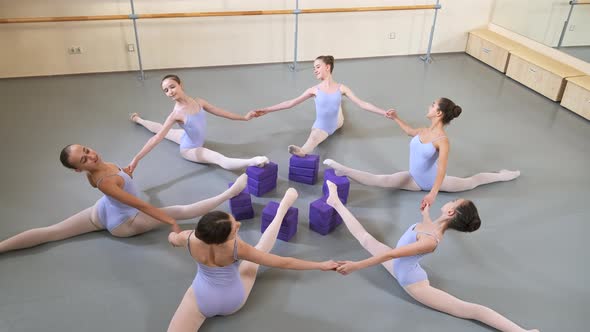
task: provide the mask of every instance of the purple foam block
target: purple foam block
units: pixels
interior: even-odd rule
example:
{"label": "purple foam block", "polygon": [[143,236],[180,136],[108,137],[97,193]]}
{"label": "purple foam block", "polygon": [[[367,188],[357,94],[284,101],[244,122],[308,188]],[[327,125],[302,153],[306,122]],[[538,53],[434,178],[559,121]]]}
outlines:
{"label": "purple foam block", "polygon": [[310,177],[317,176],[318,174],[318,169],[305,168],[290,166],[289,169],[289,174],[301,175]]}
{"label": "purple foam block", "polygon": [[325,236],[326,235],[333,231],[340,223],[332,225],[329,227],[323,227],[313,223],[310,223],[309,226],[311,230],[316,232],[320,234]]}
{"label": "purple foam block", "polygon": [[243,220],[250,219],[254,218],[254,211],[252,208],[250,211],[238,213],[232,213],[232,214],[236,220]]}
{"label": "purple foam block", "polygon": [[309,168],[314,169],[318,169],[319,167],[319,155],[315,155],[309,154],[304,157],[300,157],[293,155],[291,156],[289,165],[292,167]]}
{"label": "purple foam block", "polygon": [[276,188],[276,185],[271,186],[273,187],[259,188],[261,189],[250,187],[249,189],[252,195],[257,196],[255,197],[260,197]]}
{"label": "purple foam block", "polygon": [[252,203],[250,194],[246,194],[242,193],[230,199],[229,202],[230,207],[244,207],[246,206],[251,207]]}
{"label": "purple foam block", "polygon": [[312,202],[309,207],[310,218],[314,215],[320,218],[327,219],[331,217],[336,213],[335,209],[327,204],[324,199],[320,198]]}
{"label": "purple foam block", "polygon": [[279,176],[273,176],[262,180],[258,180],[249,178],[247,182],[248,183],[248,187],[253,188],[251,187],[258,188],[266,188],[270,186],[276,185],[277,180]]}
{"label": "purple foam block", "polygon": [[309,177],[300,175],[290,174],[289,174],[288,179],[289,177],[289,180],[301,183],[312,185],[316,183],[317,179],[317,177]]}
{"label": "purple foam block", "polygon": [[251,166],[247,167],[246,172],[249,178],[257,180],[263,180],[270,177],[278,175],[278,164],[270,162],[263,167]]}
{"label": "purple foam block", "polygon": [[233,215],[234,214],[238,214],[253,211],[253,209],[252,205],[248,206],[236,207],[231,207],[230,209]]}
{"label": "purple foam block", "polygon": [[[279,203],[274,201],[270,201],[264,208],[262,212],[263,217],[264,216],[269,216],[274,218],[277,212],[278,208],[280,204]],[[287,212],[284,219],[290,220],[291,219],[298,219],[298,208],[294,207],[290,207],[287,211]]]}
{"label": "purple foam block", "polygon": [[[287,242],[296,234],[297,230],[297,225],[294,225],[296,226],[291,228],[287,230],[285,230],[281,229],[278,234],[277,238]],[[261,232],[264,233],[268,226],[268,224],[261,224]]]}

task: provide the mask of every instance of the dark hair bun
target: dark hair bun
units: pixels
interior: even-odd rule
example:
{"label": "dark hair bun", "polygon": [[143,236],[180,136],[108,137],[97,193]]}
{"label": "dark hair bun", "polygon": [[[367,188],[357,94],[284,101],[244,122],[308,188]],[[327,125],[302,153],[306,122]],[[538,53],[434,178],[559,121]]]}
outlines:
{"label": "dark hair bun", "polygon": [[452,110],[453,118],[458,118],[462,111],[462,108],[460,106],[456,105],[455,106]]}

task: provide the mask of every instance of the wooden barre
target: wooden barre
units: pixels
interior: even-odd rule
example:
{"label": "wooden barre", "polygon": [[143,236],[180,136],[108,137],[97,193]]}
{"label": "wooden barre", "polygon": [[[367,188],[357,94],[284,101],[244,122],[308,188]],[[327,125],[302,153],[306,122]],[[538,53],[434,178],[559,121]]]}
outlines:
{"label": "wooden barre", "polygon": [[[437,5],[415,5],[411,6],[391,6],[369,7],[333,8],[301,9],[297,11],[292,9],[282,10],[264,10],[242,11],[199,12],[179,13],[137,14],[134,18],[142,19],[173,18],[204,17],[241,16],[270,15],[276,15],[293,14],[297,13],[302,14],[332,13],[355,12],[388,11],[415,10],[438,9]],[[63,22],[82,21],[124,20],[133,18],[131,15],[103,15],[101,16],[79,16],[57,17],[16,18],[12,18],[0,19],[0,24],[23,23]]]}
{"label": "wooden barre", "polygon": [[586,5],[590,4],[590,1],[575,1],[577,2],[570,1],[570,5]]}

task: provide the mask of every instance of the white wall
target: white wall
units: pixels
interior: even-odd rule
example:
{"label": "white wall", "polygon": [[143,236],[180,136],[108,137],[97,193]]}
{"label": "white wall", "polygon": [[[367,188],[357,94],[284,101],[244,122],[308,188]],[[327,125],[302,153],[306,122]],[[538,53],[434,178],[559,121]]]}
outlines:
{"label": "white wall", "polygon": [[[294,15],[260,16],[137,20],[144,68],[149,69],[282,62],[292,61],[293,51]],[[118,21],[27,24],[0,24],[0,77],[12,77],[137,70],[137,55],[126,51],[126,44],[135,43],[131,21]],[[425,53],[434,11],[398,11],[389,12],[299,15],[299,60],[310,60],[321,54],[331,54],[338,58],[350,58]],[[490,20],[494,0],[442,0],[433,45],[433,52],[464,52],[468,31],[486,26]],[[0,14],[2,18],[20,17],[125,14],[130,14],[130,2],[122,0],[56,0],[41,2],[34,0],[0,0]],[[163,1],[153,0],[135,0],[136,13],[152,13],[270,9],[294,9],[295,0],[218,0],[200,1],[178,0]],[[314,8],[427,4],[436,2],[431,0],[300,0],[300,8]],[[83,54],[68,55],[67,47],[81,46]],[[396,39],[389,39],[390,32],[395,32]]]}

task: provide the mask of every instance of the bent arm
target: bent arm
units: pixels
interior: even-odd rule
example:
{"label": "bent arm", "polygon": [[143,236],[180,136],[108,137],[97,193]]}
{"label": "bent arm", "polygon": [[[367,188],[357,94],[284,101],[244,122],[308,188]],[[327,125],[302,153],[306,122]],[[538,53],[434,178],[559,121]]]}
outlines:
{"label": "bent arm", "polygon": [[362,100],[355,95],[354,94],[351,89],[343,85],[342,84],[341,89],[342,93],[346,96],[358,106],[363,109],[370,112],[385,116],[386,112],[386,111],[370,103],[363,100]]}
{"label": "bent arm", "polygon": [[201,105],[204,110],[214,115],[232,120],[234,120],[247,121],[246,117],[241,115],[236,114],[225,110],[214,105],[203,99],[199,98],[197,98],[197,102]]}
{"label": "bent arm", "polygon": [[261,265],[278,268],[296,270],[321,270],[321,263],[303,260],[290,257],[284,257],[264,252],[257,249],[241,241],[239,251],[238,249],[239,258],[253,262]]}
{"label": "bent arm", "polygon": [[435,181],[433,186],[430,192],[431,195],[436,196],[439,191],[446,174],[446,172],[448,161],[448,157],[450,149],[450,144],[448,140],[443,138],[437,142],[439,146],[438,145],[439,152],[437,173]]}
{"label": "bent arm", "polygon": [[281,111],[279,110],[289,109],[293,107],[314,96],[315,94],[313,90],[313,88],[308,88],[303,94],[296,98],[286,101],[280,103],[272,106],[261,109],[259,110],[266,112],[266,113],[270,112]]}
{"label": "bent arm", "polygon": [[113,177],[104,178],[100,183],[98,187],[100,191],[126,205],[133,207],[163,223],[168,224],[172,226],[177,225],[176,220],[169,216],[161,210],[125,191],[116,182],[124,180],[119,176],[111,176]]}
{"label": "bent arm", "polygon": [[133,165],[135,165],[156,146],[163,140],[170,130],[176,121],[175,117],[173,112],[167,118],[163,125],[161,130],[147,141],[146,143],[133,159],[131,163]]}
{"label": "bent arm", "polygon": [[398,247],[378,256],[374,256],[370,258],[357,262],[358,269],[362,269],[379,264],[397,258],[405,257],[428,253],[432,252],[436,248],[436,244],[435,240],[431,239],[425,239],[421,238],[421,239],[411,244],[399,247]]}

